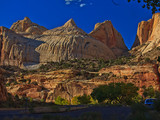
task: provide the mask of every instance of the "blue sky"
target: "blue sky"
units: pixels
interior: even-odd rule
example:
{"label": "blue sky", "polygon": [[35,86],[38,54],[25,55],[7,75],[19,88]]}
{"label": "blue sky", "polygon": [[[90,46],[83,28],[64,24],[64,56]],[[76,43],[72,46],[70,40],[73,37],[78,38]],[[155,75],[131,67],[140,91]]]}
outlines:
{"label": "blue sky", "polygon": [[0,10],[0,26],[4,26],[8,28],[10,28],[13,23],[24,18],[25,16],[29,17],[32,21],[49,29],[53,29],[54,28],[62,25],[71,18],[73,18],[76,23],[78,27],[82,28],[85,32],[89,33],[90,32],[94,29],[94,25],[99,22],[102,22],[106,20],[111,20],[114,26],[121,34],[128,48],[130,48],[134,42],[137,30],[138,24],[140,21],[145,20],[151,19],[152,15],[151,11],[141,7],[143,5],[136,2],[134,2],[128,3],[127,0],[114,0],[112,3],[112,0],[0,0],[1,5]]}

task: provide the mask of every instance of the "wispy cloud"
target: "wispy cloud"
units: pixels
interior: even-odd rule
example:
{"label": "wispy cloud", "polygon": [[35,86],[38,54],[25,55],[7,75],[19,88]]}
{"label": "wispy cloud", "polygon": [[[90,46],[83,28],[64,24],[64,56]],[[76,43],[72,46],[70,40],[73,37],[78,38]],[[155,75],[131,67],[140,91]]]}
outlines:
{"label": "wispy cloud", "polygon": [[81,6],[79,7],[82,7],[87,6],[85,5],[87,4],[83,3],[79,5]]}
{"label": "wispy cloud", "polygon": [[93,5],[93,3],[91,2],[86,2],[83,0],[64,0],[66,5],[74,4],[77,5],[82,8],[83,7],[87,5]]}

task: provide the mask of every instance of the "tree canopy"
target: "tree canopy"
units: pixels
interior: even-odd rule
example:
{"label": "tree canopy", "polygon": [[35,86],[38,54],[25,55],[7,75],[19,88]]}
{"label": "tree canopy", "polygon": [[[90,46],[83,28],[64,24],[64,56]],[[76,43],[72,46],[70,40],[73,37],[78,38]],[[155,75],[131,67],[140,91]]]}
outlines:
{"label": "tree canopy", "polygon": [[[146,6],[147,9],[151,9],[152,10],[152,14],[153,14],[157,11],[160,11],[160,0],[137,0],[138,3],[143,2],[144,3],[142,7],[145,8]],[[128,2],[134,1],[136,0],[128,0]]]}
{"label": "tree canopy", "polygon": [[118,101],[118,103],[126,104],[130,104],[132,102],[133,98],[137,96],[138,95],[137,90],[138,92],[138,88],[131,83],[111,83],[107,85],[102,85],[92,90],[94,91],[91,93],[91,97],[92,95],[93,99],[97,99],[99,103],[104,102],[106,99],[109,100],[110,103],[112,103],[112,101]]}

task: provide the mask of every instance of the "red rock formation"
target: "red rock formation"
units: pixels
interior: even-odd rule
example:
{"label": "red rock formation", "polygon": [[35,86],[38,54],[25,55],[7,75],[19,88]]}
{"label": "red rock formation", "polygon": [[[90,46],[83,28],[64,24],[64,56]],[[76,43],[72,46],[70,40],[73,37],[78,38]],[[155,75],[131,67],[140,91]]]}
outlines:
{"label": "red rock formation", "polygon": [[137,46],[140,45],[141,45],[147,42],[148,41],[153,41],[157,39],[158,38],[160,38],[160,33],[159,35],[160,29],[160,13],[155,13],[152,18],[153,19],[151,19],[147,21],[143,21],[138,24],[137,35],[134,43],[132,47],[132,48]]}
{"label": "red rock formation", "polygon": [[148,86],[152,86],[154,89],[159,91],[160,89],[160,83],[159,76],[158,65],[156,64],[148,64],[146,65],[129,66],[128,65],[118,66],[114,66],[109,68],[105,68],[99,71],[99,73],[108,73],[112,72],[112,73],[117,76],[116,77],[112,77],[109,82],[126,82],[135,84],[136,86],[140,88],[140,92],[142,95],[143,90],[143,86],[150,87]]}
{"label": "red rock formation", "polygon": [[106,21],[102,23],[97,23],[95,26],[94,30],[88,35],[90,35],[96,39],[100,41],[110,48],[111,48],[114,53],[116,56],[120,56],[126,52],[128,51],[128,49],[125,44],[121,35],[113,26],[111,22],[112,21]]}

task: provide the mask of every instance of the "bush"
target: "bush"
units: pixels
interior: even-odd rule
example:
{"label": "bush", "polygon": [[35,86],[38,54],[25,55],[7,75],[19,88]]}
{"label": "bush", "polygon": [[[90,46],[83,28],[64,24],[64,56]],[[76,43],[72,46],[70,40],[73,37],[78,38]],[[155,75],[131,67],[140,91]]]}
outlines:
{"label": "bush", "polygon": [[60,105],[69,105],[71,103],[69,101],[65,99],[60,97],[59,95],[55,100],[55,104]]}
{"label": "bush", "polygon": [[76,96],[72,98],[71,103],[73,105],[79,105],[80,103],[78,100],[78,96]]}
{"label": "bush", "polygon": [[145,98],[149,98],[156,97],[156,92],[152,86],[150,86],[147,88],[144,87],[144,90],[143,95]]}
{"label": "bush", "polygon": [[103,102],[107,99],[108,101],[107,102],[111,104],[114,100],[116,103],[127,104],[131,104],[133,102],[133,98],[137,96],[138,95],[137,90],[138,92],[138,88],[131,83],[126,83],[128,84],[122,83],[111,83],[107,85],[98,86],[100,87],[93,89],[93,93],[92,91],[91,96],[94,98],[92,99],[97,99],[99,103]]}
{"label": "bush", "polygon": [[33,81],[32,84],[37,85],[39,84],[35,81]]}
{"label": "bush", "polygon": [[145,58],[145,62],[150,62],[151,61],[150,58]]}
{"label": "bush", "polygon": [[84,94],[83,96],[80,96],[77,98],[79,103],[82,104],[87,104],[91,103],[91,99],[90,101],[91,97],[88,95]]}

